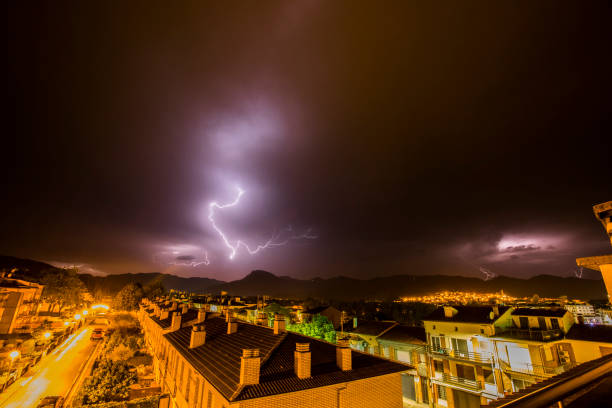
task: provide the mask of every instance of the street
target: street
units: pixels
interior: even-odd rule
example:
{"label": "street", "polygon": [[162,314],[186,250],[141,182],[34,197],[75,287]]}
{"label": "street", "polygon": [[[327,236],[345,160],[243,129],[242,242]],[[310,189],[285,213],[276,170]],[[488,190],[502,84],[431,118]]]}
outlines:
{"label": "street", "polygon": [[36,371],[33,375],[28,377],[24,376],[9,387],[0,396],[0,408],[25,408],[36,407],[41,398],[51,395],[65,396],[69,391],[81,368],[93,350],[95,345],[90,339],[92,328],[86,327],[71,335],[67,340],[42,360],[35,369]]}

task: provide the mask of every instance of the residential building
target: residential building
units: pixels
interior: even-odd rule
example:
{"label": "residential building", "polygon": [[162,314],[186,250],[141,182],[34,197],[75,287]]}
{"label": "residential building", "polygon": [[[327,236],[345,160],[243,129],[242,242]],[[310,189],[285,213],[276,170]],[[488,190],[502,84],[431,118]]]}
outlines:
{"label": "residential building", "polygon": [[321,307],[312,308],[299,312],[299,318],[302,322],[309,321],[313,316],[320,315],[326,317],[332,324],[336,330],[340,329],[342,324],[347,322],[346,321],[344,313],[332,306],[319,306]]}
{"label": "residential building", "polygon": [[586,303],[580,304],[573,303],[571,304],[567,304],[563,307],[567,310],[573,315],[575,319],[575,323],[579,323],[579,318],[586,316],[592,316],[596,315],[595,308],[591,305]]}
{"label": "residential building", "polygon": [[584,363],[612,353],[612,326],[602,325],[574,324],[563,339],[556,343],[560,346],[563,345],[563,350],[567,350],[567,354],[563,356],[574,365]]}
{"label": "residential building", "polygon": [[504,395],[505,390],[500,367],[495,364],[495,343],[492,338],[495,334],[508,330],[512,325],[511,307],[503,306],[444,306],[437,309],[423,320],[430,350],[430,378],[432,385],[432,401],[435,407],[462,408],[476,408]]}
{"label": "residential building", "polygon": [[428,364],[428,351],[426,337],[425,328],[419,327],[398,325],[393,327],[377,338],[382,356],[411,365],[415,368],[403,374],[402,375],[402,395],[405,405],[424,404],[428,405],[430,400]]}
{"label": "residential building", "polygon": [[398,325],[398,323],[394,321],[364,321],[354,317],[353,322],[353,327],[349,329],[344,328],[350,339],[350,345],[353,349],[366,352],[377,355],[382,355],[382,353],[377,339],[392,328]]}
{"label": "residential building", "polygon": [[[576,259],[576,262],[579,267],[585,267],[589,269],[600,271],[602,275],[608,294],[608,298],[611,299],[612,295],[612,254],[598,256],[586,257]],[[612,245],[612,200],[604,203],[593,206],[593,211],[596,218],[601,222]]]}
{"label": "residential building", "polygon": [[221,314],[203,310],[179,310],[172,301],[142,304],[139,314],[146,340],[153,353],[155,380],[171,397],[172,407],[189,408],[314,407],[402,407],[401,374],[412,367],[350,349],[346,340],[340,339],[336,345],[287,331],[283,317],[275,319],[273,328],[235,321],[227,309]]}
{"label": "residential building", "polygon": [[32,325],[37,326],[37,313],[44,286],[39,284],[18,279],[4,278],[0,280],[0,334],[10,334],[16,331],[27,332],[32,331]]}

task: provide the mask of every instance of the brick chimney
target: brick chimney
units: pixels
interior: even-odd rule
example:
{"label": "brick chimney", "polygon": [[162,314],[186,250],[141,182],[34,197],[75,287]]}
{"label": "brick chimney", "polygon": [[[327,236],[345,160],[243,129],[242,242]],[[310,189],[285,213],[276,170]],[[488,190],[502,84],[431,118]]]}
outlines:
{"label": "brick chimney", "polygon": [[238,323],[233,318],[229,318],[231,319],[227,322],[227,334],[232,334],[237,332],[238,327]]}
{"label": "brick chimney", "polygon": [[174,311],[177,310],[178,306],[177,302],[175,301],[173,302],[172,302],[169,309],[170,311]]}
{"label": "brick chimney", "polygon": [[206,336],[206,331],[204,326],[202,325],[194,325],[192,328],[189,348],[195,348],[205,344]]}
{"label": "brick chimney", "polygon": [[181,313],[183,314],[187,313],[187,312],[189,308],[190,307],[186,304],[182,304],[181,307]]}
{"label": "brick chimney", "polygon": [[266,321],[267,323],[267,318],[266,314],[262,312],[258,312],[257,319],[257,325],[266,326],[267,326]]}
{"label": "brick chimney", "polygon": [[259,382],[261,360],[259,354],[259,349],[243,349],[243,353],[241,357],[240,380],[240,384],[243,385],[258,384]]}
{"label": "brick chimney", "polygon": [[351,350],[349,346],[349,340],[346,338],[342,338],[337,340],[336,354],[336,362],[338,367],[343,371],[348,371],[352,369],[352,355]]}
{"label": "brick chimney", "polygon": [[276,313],[278,314],[275,314],[274,325],[274,335],[278,335],[286,331],[286,321],[284,316],[280,314]]}
{"label": "brick chimney", "polygon": [[164,309],[160,311],[159,319],[162,320],[167,319],[169,317],[169,313],[168,309]]}
{"label": "brick chimney", "polygon": [[202,309],[198,309],[197,323],[201,323],[205,321],[206,319],[206,315],[207,313],[205,309],[201,308]]}
{"label": "brick chimney", "polygon": [[294,370],[297,377],[301,379],[311,378],[311,360],[310,343],[296,343],[296,349],[294,352]]}
{"label": "brick chimney", "polygon": [[224,310],[225,320],[229,323],[231,319],[231,312],[229,308],[225,308]]}
{"label": "brick chimney", "polygon": [[173,311],[171,324],[170,331],[175,331],[180,329],[181,327],[181,319],[182,321],[181,313],[177,311],[178,312],[174,312]]}

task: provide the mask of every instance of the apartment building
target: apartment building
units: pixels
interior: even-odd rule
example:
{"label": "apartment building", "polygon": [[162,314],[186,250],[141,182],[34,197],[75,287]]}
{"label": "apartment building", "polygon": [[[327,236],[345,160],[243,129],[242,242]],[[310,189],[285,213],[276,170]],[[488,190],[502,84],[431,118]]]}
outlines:
{"label": "apartment building", "polygon": [[428,352],[425,329],[420,327],[398,325],[393,327],[377,338],[381,354],[384,357],[409,364],[415,368],[410,370],[402,375],[402,396],[405,404],[410,405],[421,404],[428,405],[430,400],[428,364]]}
{"label": "apartment building", "polygon": [[363,351],[371,354],[382,355],[380,347],[378,343],[378,338],[394,327],[398,325],[398,323],[394,321],[366,321],[355,318],[353,320],[353,327],[349,329],[345,328],[346,334],[349,336],[351,349],[352,348],[359,351]]}
{"label": "apartment building", "polygon": [[431,399],[435,407],[460,408],[476,408],[504,395],[504,384],[500,367],[495,364],[495,344],[492,338],[495,334],[508,330],[512,325],[511,307],[502,306],[445,306],[437,309],[424,319],[424,325],[430,350],[430,361]]}
{"label": "apartment building", "polygon": [[179,307],[173,302],[159,302],[142,304],[139,314],[146,340],[154,355],[154,369],[156,380],[171,397],[173,407],[184,408],[277,407],[402,407],[401,374],[413,367],[352,350],[345,339],[339,340],[337,345],[285,331],[285,318],[275,318],[273,328],[233,320],[228,309],[221,314]]}
{"label": "apartment building", "polygon": [[563,308],[518,308],[511,311],[512,325],[505,330],[498,332],[492,339],[496,353],[496,363],[501,368],[503,387],[505,391],[514,392],[520,391],[530,385],[568,370],[573,364],[569,357],[569,347],[562,341],[574,323],[573,315]]}
{"label": "apartment building", "polygon": [[10,334],[16,331],[31,331],[33,325],[37,325],[37,313],[44,286],[36,283],[16,279],[4,278],[0,280],[0,334]]}

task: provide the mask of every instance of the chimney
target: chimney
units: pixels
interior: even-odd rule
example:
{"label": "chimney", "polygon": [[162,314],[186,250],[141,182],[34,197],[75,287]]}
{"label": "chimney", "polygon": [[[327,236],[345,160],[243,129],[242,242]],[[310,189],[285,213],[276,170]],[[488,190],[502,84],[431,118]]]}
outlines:
{"label": "chimney", "polygon": [[243,353],[241,357],[240,378],[240,384],[244,385],[259,384],[260,366],[261,362],[259,354],[259,349],[243,349]]}
{"label": "chimney", "polygon": [[169,311],[166,309],[162,309],[164,310],[161,310],[159,318],[161,320],[167,319],[169,316]]}
{"label": "chimney", "polygon": [[179,312],[174,312],[173,311],[171,324],[170,331],[175,331],[180,329],[181,327],[181,319],[182,321],[181,313]]}
{"label": "chimney", "polygon": [[451,318],[456,315],[458,311],[454,308],[450,306],[443,306],[444,312],[444,317],[447,318]]}
{"label": "chimney", "polygon": [[338,367],[343,371],[348,371],[352,369],[352,357],[351,350],[349,346],[349,340],[346,338],[342,338],[337,340],[336,354],[336,362]]}
{"label": "chimney", "polygon": [[261,312],[258,312],[257,319],[257,325],[265,326],[267,325],[266,322],[267,318],[265,313]]}
{"label": "chimney", "polygon": [[306,379],[311,377],[311,360],[310,343],[296,343],[296,349],[294,353],[294,370],[297,377],[301,379]]}
{"label": "chimney", "polygon": [[155,304],[153,307],[153,315],[158,317],[160,312],[160,308],[158,304]]}
{"label": "chimney", "polygon": [[495,317],[499,317],[499,306],[497,305],[493,305],[495,306],[492,306],[493,313]]}
{"label": "chimney", "polygon": [[206,337],[206,333],[205,328],[203,325],[194,325],[192,328],[189,348],[195,348],[205,344]]}
{"label": "chimney", "polygon": [[276,313],[278,314],[275,314],[274,325],[274,335],[278,335],[286,331],[286,321],[284,316],[280,314]]}
{"label": "chimney", "polygon": [[172,302],[169,310],[172,311],[178,310],[177,309],[178,305],[176,301]]}
{"label": "chimney", "polygon": [[224,311],[226,323],[227,322],[229,323],[231,319],[231,313],[229,309],[227,307]]}
{"label": "chimney", "polygon": [[183,314],[187,313],[187,312],[189,308],[190,307],[186,304],[182,304],[181,307],[181,313]]}
{"label": "chimney", "polygon": [[206,315],[207,313],[205,309],[201,308],[202,309],[198,309],[197,323],[201,323],[205,321],[206,319]]}
{"label": "chimney", "polygon": [[234,319],[230,319],[227,323],[227,334],[231,334],[236,333],[238,328],[238,324]]}

